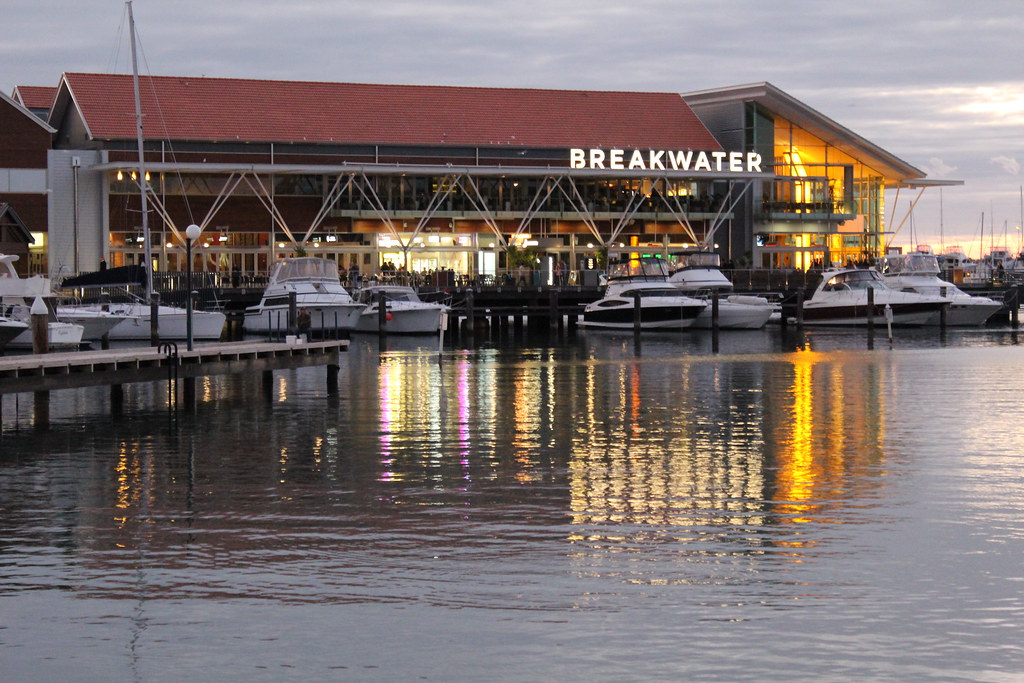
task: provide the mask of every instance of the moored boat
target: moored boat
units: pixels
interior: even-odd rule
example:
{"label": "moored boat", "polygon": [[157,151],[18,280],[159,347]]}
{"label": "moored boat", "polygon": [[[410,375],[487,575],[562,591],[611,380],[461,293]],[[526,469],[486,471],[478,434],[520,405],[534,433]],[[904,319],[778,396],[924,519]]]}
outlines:
{"label": "moored boat", "polygon": [[25,329],[6,343],[9,348],[33,348],[33,337],[30,327],[32,308],[37,300],[44,304],[47,317],[48,338],[50,347],[70,348],[79,346],[83,340],[83,326],[57,319],[53,304],[54,296],[50,279],[39,275],[23,278],[18,274],[14,266],[20,256],[0,254],[0,316],[26,324]]}
{"label": "moored boat", "polygon": [[[667,280],[681,291],[689,295],[710,300],[710,293],[718,293],[718,326],[722,329],[761,329],[774,313],[774,306],[764,297],[732,294],[733,284],[720,269],[720,257],[717,253],[705,251],[688,251],[674,254],[674,269]],[[698,316],[693,326],[700,328],[712,328],[712,306],[708,305]]]}
{"label": "moored boat", "polygon": [[[940,270],[937,258],[934,254],[924,251],[916,251],[903,254],[892,254],[884,256],[879,267],[886,284],[896,290],[944,298],[950,302],[946,316],[946,325],[963,326],[981,325],[1002,308],[1002,302],[986,297],[969,295],[950,282],[943,280],[939,277]],[[941,324],[941,314],[936,312],[925,324]]]}
{"label": "moored boat", "polygon": [[[686,296],[668,281],[668,271],[664,260],[654,257],[641,257],[616,264],[609,273],[607,285],[603,297],[585,306],[582,320],[579,324],[584,327],[614,329],[633,329],[637,324],[643,330],[682,329],[692,327],[698,316],[708,305],[706,301]],[[638,303],[639,309],[639,324],[636,319]]]}
{"label": "moored boat", "polygon": [[[867,325],[871,321],[882,324],[888,321],[896,325],[922,325],[950,304],[945,298],[893,290],[886,285],[881,275],[875,269],[847,268],[837,268],[824,271],[822,279],[811,298],[803,304],[803,323],[810,325],[830,325],[853,326]],[[869,307],[869,291],[872,299]]]}
{"label": "moored boat", "polygon": [[358,302],[367,306],[360,315],[355,331],[360,332],[380,332],[380,301],[385,300],[384,331],[388,333],[411,334],[436,334],[441,328],[443,316],[447,313],[448,307],[443,304],[423,301],[412,287],[393,285],[375,285],[361,289],[358,293]]}
{"label": "moored boat", "polygon": [[279,260],[271,273],[270,279],[259,304],[247,308],[244,317],[245,332],[258,334],[285,333],[289,328],[289,320],[293,295],[297,312],[304,310],[309,316],[309,330],[314,333],[345,332],[354,329],[366,304],[355,301],[341,283],[336,262],[318,257],[292,257]]}

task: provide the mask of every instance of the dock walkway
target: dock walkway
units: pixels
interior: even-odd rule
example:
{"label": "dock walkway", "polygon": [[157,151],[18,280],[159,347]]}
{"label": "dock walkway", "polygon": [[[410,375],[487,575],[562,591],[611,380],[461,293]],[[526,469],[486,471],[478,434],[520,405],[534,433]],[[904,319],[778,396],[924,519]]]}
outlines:
{"label": "dock walkway", "polygon": [[162,381],[168,381],[169,405],[177,406],[179,390],[183,395],[186,408],[195,405],[195,379],[215,375],[261,373],[265,392],[269,394],[274,370],[318,366],[326,366],[327,393],[337,394],[341,352],[348,350],[348,339],[301,343],[235,342],[198,345],[191,351],[181,349],[174,343],[165,343],[157,347],[141,347],[88,351],[81,351],[0,357],[0,401],[5,394],[32,393],[34,397],[34,421],[37,428],[47,429],[49,422],[49,392],[57,390],[109,385],[112,413],[117,414],[123,401],[123,384]]}
{"label": "dock walkway", "polygon": [[0,357],[0,394],[42,391],[165,380],[171,377],[186,379],[212,375],[265,372],[281,369],[315,366],[324,366],[338,368],[341,352],[348,349],[347,339],[296,344],[257,342],[234,342],[197,345],[192,351],[185,350],[172,343],[165,343],[158,347],[150,347],[68,352]]}

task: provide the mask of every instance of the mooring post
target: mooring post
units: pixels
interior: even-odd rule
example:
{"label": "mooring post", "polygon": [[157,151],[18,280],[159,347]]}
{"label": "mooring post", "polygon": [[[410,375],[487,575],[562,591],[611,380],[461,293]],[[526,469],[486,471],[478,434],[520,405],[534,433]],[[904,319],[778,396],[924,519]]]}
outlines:
{"label": "mooring post", "polygon": [[[36,297],[30,309],[30,319],[33,343],[33,353],[38,354],[47,354],[49,350],[49,311],[41,298]],[[49,391],[36,391],[34,395],[33,403],[34,415],[34,423],[37,430],[45,430],[49,428],[49,415],[50,395]]]}
{"label": "mooring post", "polygon": [[297,319],[298,315],[297,306],[297,297],[295,291],[290,291],[288,297],[288,334],[293,335],[297,335]]}
{"label": "mooring post", "polygon": [[338,392],[338,382],[340,367],[339,362],[328,362],[326,369],[327,370],[326,379],[327,384],[326,388],[328,395],[336,395]]}
{"label": "mooring post", "polygon": [[184,396],[183,397],[183,403],[186,411],[193,412],[196,406],[196,377],[184,377],[182,384]]}
{"label": "mooring post", "polygon": [[873,333],[874,327],[874,289],[870,287],[867,290],[867,325],[869,333]]}
{"label": "mooring post", "polygon": [[635,291],[633,295],[633,302],[634,306],[633,317],[633,327],[635,336],[639,337],[641,331],[642,321],[642,317],[641,313],[642,309],[641,304],[641,296],[639,291]]}
{"label": "mooring post", "polygon": [[38,354],[46,354],[49,350],[49,312],[46,306],[40,297],[36,297],[30,309],[30,319],[32,332],[33,348],[33,353]]}
{"label": "mooring post", "polygon": [[711,304],[712,330],[717,333],[719,327],[719,293],[717,289],[712,292]]}
{"label": "mooring post", "polygon": [[475,324],[475,314],[474,291],[471,287],[466,290],[466,314],[467,318],[466,325],[470,333],[473,332]]}
{"label": "mooring post", "polygon": [[561,330],[562,328],[562,322],[561,317],[559,314],[559,303],[557,290],[553,289],[549,292],[549,311],[551,328]]}
{"label": "mooring post", "polygon": [[1020,285],[1013,287],[1012,293],[1010,312],[1010,319],[1012,328],[1016,330],[1019,326],[1020,287]]}
{"label": "mooring post", "polygon": [[[109,294],[106,290],[102,290],[99,300],[101,311],[109,311],[109,304],[110,298]],[[105,350],[109,349],[109,330],[102,335],[100,340],[101,344],[101,349]]]}
{"label": "mooring post", "polygon": [[124,398],[124,392],[123,385],[119,384],[112,384],[110,387],[110,402],[111,418],[114,419],[120,418],[123,414]]}
{"label": "mooring post", "polygon": [[159,330],[159,312],[160,296],[158,292],[152,292],[150,299],[150,340],[151,346],[158,347],[160,343]]}
{"label": "mooring post", "polygon": [[[945,331],[947,326],[947,316],[949,305],[943,305],[940,309],[939,321],[940,323],[940,331]],[[940,288],[940,296],[945,299],[947,296],[947,288],[944,286]]]}
{"label": "mooring post", "polygon": [[796,305],[796,321],[798,329],[802,329],[804,322],[804,292],[802,289],[797,292]]}
{"label": "mooring post", "polygon": [[381,291],[379,293],[378,308],[378,331],[380,339],[385,339],[387,335],[387,319],[388,315],[387,300],[387,296],[385,292]]}

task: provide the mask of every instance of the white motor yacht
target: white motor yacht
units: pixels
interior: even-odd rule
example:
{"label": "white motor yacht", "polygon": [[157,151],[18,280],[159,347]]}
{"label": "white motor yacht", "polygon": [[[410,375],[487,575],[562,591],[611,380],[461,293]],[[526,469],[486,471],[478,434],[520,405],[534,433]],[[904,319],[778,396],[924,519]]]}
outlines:
{"label": "white motor yacht", "polygon": [[584,307],[583,319],[579,324],[584,327],[614,329],[633,329],[635,325],[636,304],[639,297],[640,313],[640,328],[644,330],[682,329],[692,327],[700,313],[709,305],[704,300],[686,296],[668,281],[668,269],[664,260],[654,257],[642,257],[619,263],[610,270],[604,297]]}
{"label": "white motor yacht", "polygon": [[380,302],[384,298],[386,308],[385,312],[384,331],[388,333],[413,334],[437,334],[441,327],[443,317],[448,311],[448,307],[443,304],[423,301],[412,287],[393,285],[375,285],[361,289],[358,293],[358,302],[367,306],[360,315],[355,331],[360,332],[380,332]]}
{"label": "white motor yacht", "polygon": [[30,327],[32,307],[37,299],[43,302],[46,306],[49,345],[54,348],[78,347],[82,342],[83,326],[57,319],[53,305],[54,295],[50,279],[39,275],[23,278],[17,273],[14,264],[20,256],[0,254],[0,312],[0,316],[26,324],[25,329],[7,343],[8,348],[33,348],[32,333]]}
{"label": "white motor yacht", "polygon": [[[121,320],[109,330],[108,339],[120,341],[151,339],[151,306],[141,301],[129,302],[109,303],[105,312],[100,304],[86,304],[74,306],[60,307],[61,315],[66,315],[71,318],[80,318],[83,322],[89,318],[117,317]],[[159,305],[157,309],[158,333],[161,340],[182,340],[188,337],[187,309],[168,305]],[[193,340],[216,341],[222,337],[227,315],[219,311],[192,310]],[[94,325],[99,323],[93,319]]]}
{"label": "white motor yacht", "polygon": [[[691,296],[704,298],[710,302],[709,292],[719,292],[718,313],[718,324],[720,329],[761,329],[774,314],[774,306],[764,297],[732,294],[733,284],[720,270],[720,257],[717,253],[705,251],[689,251],[674,254],[674,270],[667,280],[681,291]],[[708,305],[700,314],[693,325],[699,328],[712,328],[712,306]]]}
{"label": "white motor yacht", "polygon": [[[940,270],[937,258],[934,254],[921,251],[917,251],[904,254],[893,254],[883,257],[880,269],[887,285],[896,290],[946,298],[950,303],[946,316],[946,325],[956,326],[982,325],[994,314],[1002,308],[1002,302],[986,297],[968,295],[951,282],[943,280],[939,277]],[[937,313],[925,324],[940,324],[941,316]]]}
{"label": "white motor yacht", "polygon": [[355,301],[341,283],[336,262],[318,257],[292,257],[279,260],[271,272],[270,281],[259,304],[245,310],[244,325],[246,332],[259,334],[284,333],[289,329],[290,298],[294,295],[297,311],[304,309],[309,315],[311,332],[322,334],[337,331],[349,331],[355,328],[360,315],[367,305]]}
{"label": "white motor yacht", "polygon": [[[870,317],[876,324],[884,324],[891,319],[892,324],[903,325],[923,325],[944,307],[949,305],[949,300],[944,298],[894,290],[887,286],[881,275],[875,269],[845,268],[824,270],[822,280],[811,298],[803,304],[803,322],[808,325],[837,325],[852,326],[867,325]],[[873,292],[873,307],[868,310],[868,291]]]}
{"label": "white motor yacht", "polygon": [[[144,341],[150,339],[152,305],[129,292],[128,286],[143,286],[146,281],[146,272],[137,266],[124,266],[81,275],[64,280],[60,285],[63,290],[106,288],[124,289],[120,296],[125,300],[105,304],[95,303],[65,303],[56,307],[60,318],[77,321],[86,327],[86,339],[98,339],[104,335],[103,328],[112,324],[107,335],[109,340],[124,341]],[[166,340],[185,340],[188,335],[187,308],[161,304],[157,308],[159,338]],[[222,336],[227,316],[223,312],[194,309],[192,313],[193,340],[216,341]]]}

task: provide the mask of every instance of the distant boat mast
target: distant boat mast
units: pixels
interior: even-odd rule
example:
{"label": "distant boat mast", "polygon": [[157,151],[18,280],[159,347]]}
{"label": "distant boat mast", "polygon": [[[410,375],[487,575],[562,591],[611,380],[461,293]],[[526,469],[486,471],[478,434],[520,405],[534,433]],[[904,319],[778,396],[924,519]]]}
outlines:
{"label": "distant boat mast", "polygon": [[151,301],[153,291],[152,260],[152,247],[148,219],[147,183],[144,157],[143,126],[136,45],[136,35],[132,4],[132,0],[127,0],[127,4],[131,42],[131,55],[133,71],[133,84],[136,119],[138,155],[138,180],[140,188],[142,223],[145,262],[144,269],[146,276],[146,300]]}

